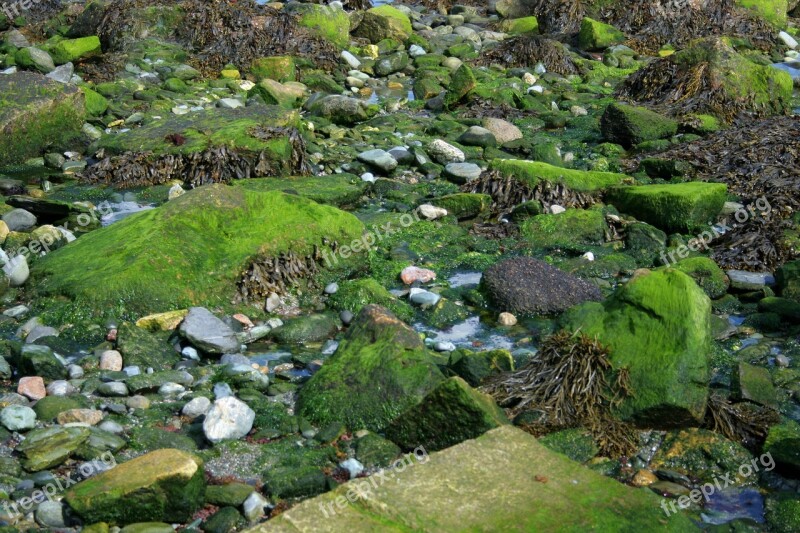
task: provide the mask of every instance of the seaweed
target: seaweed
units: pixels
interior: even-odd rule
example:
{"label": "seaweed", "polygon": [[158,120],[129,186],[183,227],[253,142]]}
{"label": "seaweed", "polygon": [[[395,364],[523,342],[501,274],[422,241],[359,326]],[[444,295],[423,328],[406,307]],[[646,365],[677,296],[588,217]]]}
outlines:
{"label": "seaweed", "polygon": [[739,442],[749,449],[754,451],[760,448],[766,438],[770,426],[780,422],[780,416],[778,412],[772,409],[748,403],[732,403],[726,398],[719,394],[710,394],[708,402],[708,408],[706,416],[706,426],[735,442]]}
{"label": "seaweed", "polygon": [[523,35],[504,41],[481,56],[479,63],[485,65],[496,63],[509,68],[529,68],[534,66],[538,63],[542,63],[548,71],[564,75],[578,74],[579,71],[568,51],[563,44],[555,40],[536,35]]}
{"label": "seaweed", "polygon": [[612,456],[629,455],[635,451],[638,439],[633,427],[618,420],[612,414],[612,410],[619,405],[624,397],[632,395],[624,368],[617,372],[612,370],[608,348],[584,334],[561,331],[545,340],[536,358],[519,370],[489,377],[482,390],[493,396],[499,405],[507,409],[512,416],[524,412],[532,412],[539,416],[535,422],[525,423],[522,428],[537,436],[561,429],[585,426],[592,434],[603,452]]}

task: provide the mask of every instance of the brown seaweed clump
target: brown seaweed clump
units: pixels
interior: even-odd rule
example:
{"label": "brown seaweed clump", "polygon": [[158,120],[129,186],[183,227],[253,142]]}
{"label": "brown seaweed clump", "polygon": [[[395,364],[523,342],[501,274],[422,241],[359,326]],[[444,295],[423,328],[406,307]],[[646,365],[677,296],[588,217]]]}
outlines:
{"label": "brown seaweed clump", "polygon": [[612,411],[630,392],[626,371],[615,372],[611,366],[608,349],[597,341],[583,334],[562,331],[545,340],[536,358],[519,370],[490,377],[482,388],[513,416],[523,412],[534,413],[536,421],[522,426],[536,436],[565,428],[584,427],[590,431],[604,453],[613,456],[628,455],[636,449],[637,439],[635,429],[612,416]]}
{"label": "brown seaweed clump", "polygon": [[488,65],[495,63],[503,65],[507,68],[530,68],[541,62],[549,72],[554,72],[565,76],[580,73],[569,52],[563,44],[555,40],[536,35],[523,35],[518,37],[506,40],[482,55],[479,60],[479,64]]}
{"label": "brown seaweed clump", "polygon": [[780,422],[780,416],[778,412],[772,409],[748,403],[738,403],[734,404],[725,398],[717,394],[710,394],[706,419],[707,426],[731,440],[742,444],[752,450],[758,449],[766,438],[770,426]]}

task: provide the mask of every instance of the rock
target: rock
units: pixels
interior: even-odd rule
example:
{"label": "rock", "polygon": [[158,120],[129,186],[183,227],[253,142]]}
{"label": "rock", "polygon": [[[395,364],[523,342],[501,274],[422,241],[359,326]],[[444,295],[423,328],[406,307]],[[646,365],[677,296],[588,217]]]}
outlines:
{"label": "rock", "polygon": [[611,188],[606,200],[624,213],[632,215],[667,232],[689,232],[702,228],[715,218],[722,208],[727,194],[726,184],[717,183],[692,182],[688,183],[649,185]]}
{"label": "rock", "polygon": [[489,130],[483,127],[477,126],[472,126],[458,138],[458,142],[464,145],[470,146],[489,147],[493,147],[497,145],[497,140],[494,134]]}
{"label": "rock", "polygon": [[392,155],[385,151],[380,149],[365,151],[358,155],[358,160],[363,162],[385,173],[389,173],[397,167],[398,163]]}
{"label": "rock", "polygon": [[235,440],[245,436],[252,430],[255,413],[248,405],[234,397],[228,396],[216,400],[206,415],[203,425],[204,434],[209,441],[215,443],[230,439]]}
{"label": "rock", "polygon": [[353,54],[348,51],[344,50],[341,54],[342,58],[351,69],[358,69],[361,65],[361,61],[356,58]]}
{"label": "rock", "polygon": [[39,156],[44,149],[55,146],[62,146],[66,141],[79,137],[84,121],[84,112],[83,96],[77,87],[56,82],[34,72],[19,72],[0,76],[0,93],[6,96],[0,103],[0,131],[4,132],[0,140],[0,165],[5,165],[22,162],[31,157]]}
{"label": "rock", "polygon": [[324,293],[330,295],[335,294],[337,293],[339,288],[338,284],[334,282],[327,285],[324,289]]}
{"label": "rock", "polygon": [[317,98],[312,98],[304,105],[311,115],[325,118],[338,125],[343,126],[351,126],[367,119],[366,111],[359,100],[345,96],[337,95],[328,95]]}
{"label": "rock", "polygon": [[130,409],[140,409],[145,410],[149,408],[151,402],[147,397],[139,395],[135,395],[128,398],[127,397],[126,404]]}
{"label": "rock", "polygon": [[179,333],[199,349],[212,354],[235,353],[241,351],[241,346],[234,332],[229,326],[206,309],[201,307],[192,307],[178,329]]}
{"label": "rock", "polygon": [[65,39],[58,42],[52,49],[53,61],[58,64],[63,64],[76,61],[82,58],[85,58],[98,53],[101,51],[101,44],[98,36],[91,36],[75,39]]}
{"label": "rock", "polygon": [[601,129],[606,140],[628,147],[634,146],[645,141],[650,141],[670,137],[677,132],[678,125],[676,121],[642,107],[637,107],[619,103],[613,103],[607,107],[601,119]]}
{"label": "rock", "polygon": [[[142,324],[150,329],[149,331],[128,322],[122,323],[119,327],[117,335],[117,349],[122,354],[123,360],[130,367],[152,368],[156,370],[163,370],[170,368],[179,361],[179,356],[168,341],[170,333],[161,331],[161,326],[154,326],[155,322],[146,321]],[[180,318],[175,317],[168,319],[164,317],[162,324],[176,324],[170,329],[175,329],[189,311],[180,314]]]}
{"label": "rock", "polygon": [[242,516],[236,508],[232,507],[222,507],[209,518],[205,521],[202,527],[204,532],[211,533],[228,533],[236,530],[237,527],[243,520]]}
{"label": "rock", "polygon": [[588,17],[584,17],[582,21],[578,38],[578,43],[581,49],[592,51],[603,50],[614,45],[623,43],[626,39],[626,35],[614,27]]}
{"label": "rock", "polygon": [[43,378],[36,376],[30,377],[23,377],[19,379],[17,390],[18,393],[34,401],[42,399],[46,396],[46,391]]}
{"label": "rock", "polygon": [[203,462],[192,454],[174,449],[160,449],[131,460],[81,482],[67,490],[64,500],[87,523],[107,522],[119,524],[152,521],[184,522],[203,504],[205,488]]}
{"label": "rock", "polygon": [[25,440],[16,449],[23,457],[22,465],[25,469],[32,472],[36,472],[60,465],[76,452],[89,438],[91,434],[90,429],[83,427],[52,427],[43,429],[37,429],[28,433]]}
{"label": "rock", "polygon": [[64,515],[64,510],[62,504],[57,501],[53,501],[48,499],[38,505],[35,514],[35,518],[38,523],[46,528],[59,529],[65,528],[67,527]]}
{"label": "rock", "polygon": [[498,145],[503,145],[523,138],[523,134],[519,128],[513,124],[505,120],[498,118],[490,118],[484,118],[482,122],[483,127],[490,131],[494,136]]}
{"label": "rock", "polygon": [[421,446],[428,451],[440,450],[479,436],[489,430],[510,422],[491,397],[472,389],[462,378],[454,377],[441,383],[418,404],[405,412],[391,423],[386,430],[386,437],[407,451]]}
{"label": "rock", "polygon": [[488,351],[474,352],[464,349],[451,351],[447,367],[472,386],[476,387],[480,386],[484,379],[493,374],[514,370],[514,361],[509,351],[497,349]]}
{"label": "rock", "polygon": [[0,410],[0,424],[10,431],[27,431],[34,428],[36,423],[36,413],[29,407],[18,405],[11,405]]}
{"label": "rock", "polygon": [[481,176],[482,170],[477,164],[471,163],[450,163],[445,166],[445,176],[451,181],[458,184],[464,184],[477,179]]}
{"label": "rock", "polygon": [[421,289],[415,288],[411,288],[409,295],[409,300],[415,304],[422,305],[432,306],[437,304],[441,298],[441,296],[435,293]]}
{"label": "rock", "polygon": [[738,367],[733,373],[731,387],[734,397],[740,401],[748,401],[778,410],[778,397],[769,372],[766,368],[754,366],[747,363],[741,362]]}
{"label": "rock", "polygon": [[800,303],[800,260],[796,260],[787,262],[778,269],[775,274],[774,281],[777,285],[777,289],[782,297],[795,301]]}
{"label": "rock", "polygon": [[10,231],[26,231],[36,226],[37,222],[36,216],[24,209],[17,208],[10,211],[3,215],[2,219],[6,224]]}
{"label": "rock", "polygon": [[414,266],[408,266],[401,271],[400,277],[404,284],[409,285],[413,284],[414,282],[427,283],[436,279],[436,273],[432,270],[421,268]]}
{"label": "rock", "polygon": [[256,521],[265,515],[265,508],[269,505],[269,501],[260,494],[254,491],[247,498],[242,505],[243,512],[246,519],[251,522],[255,522]]}
{"label": "rock", "polygon": [[776,279],[772,273],[758,273],[736,270],[729,270],[725,272],[730,281],[731,287],[735,289],[747,291],[756,291],[766,287],[775,285]]}
{"label": "rock", "polygon": [[433,347],[436,352],[454,352],[457,348],[452,342],[446,341],[439,341],[434,344]]}
{"label": "rock", "polygon": [[344,325],[349,325],[352,321],[354,317],[354,313],[348,310],[345,310],[340,312],[340,319]]}
{"label": "rock", "polygon": [[396,52],[383,57],[373,66],[376,77],[385,77],[396,72],[402,71],[408,66],[409,60],[408,54],[404,52]]}
{"label": "rock", "polygon": [[506,312],[501,312],[498,317],[498,324],[505,327],[511,327],[517,324],[518,320],[513,314]]}
{"label": "rock", "polygon": [[6,43],[11,45],[17,48],[25,48],[30,46],[30,43],[23,33],[16,29],[11,29],[4,34],[4,39]]}
{"label": "rock", "polygon": [[105,350],[100,357],[100,370],[121,371],[123,367],[123,362],[122,355],[117,350]]}
{"label": "rock", "polygon": [[64,425],[78,423],[93,426],[98,424],[102,421],[104,416],[102,411],[94,409],[71,409],[59,413],[56,419],[59,424]]}
{"label": "rock", "polygon": [[48,337],[56,337],[60,334],[58,330],[48,326],[38,325],[32,329],[25,338],[25,342],[28,344],[35,344],[37,340]]}
{"label": "rock", "polygon": [[26,256],[21,254],[13,257],[3,265],[2,269],[4,273],[8,278],[10,287],[18,287],[24,285],[30,274]]}
{"label": "rock", "polygon": [[459,163],[465,161],[465,155],[461,150],[449,144],[442,140],[438,139],[431,142],[427,147],[427,152],[430,157],[441,164],[445,165],[454,162]]}
{"label": "rock", "polygon": [[770,454],[780,469],[795,476],[800,470],[800,424],[790,419],[783,419],[780,424],[773,425],[769,429],[766,440],[763,446],[763,453]]}
{"label": "rock", "polygon": [[19,66],[35,69],[43,74],[47,74],[55,69],[55,65],[53,59],[50,54],[40,48],[32,47],[28,47],[16,51],[14,55],[14,59]]}
{"label": "rock", "polygon": [[208,486],[206,490],[206,501],[212,505],[221,506],[232,506],[237,507],[241,506],[244,502],[255,490],[253,486],[242,483],[233,482],[224,485]]}
{"label": "rock", "polygon": [[48,396],[67,396],[73,394],[77,391],[76,387],[69,382],[65,380],[56,380],[47,385],[46,390]]}
{"label": "rock", "polygon": [[[521,531],[555,531],[582,530],[588,524],[609,523],[616,530],[646,530],[665,518],[659,503],[660,498],[650,492],[632,488],[601,475],[560,454],[549,450],[526,432],[504,424],[475,439],[430,455],[421,450],[402,461],[392,481],[376,487],[360,485],[369,481],[354,480],[313,499],[305,501],[271,520],[270,529],[290,531],[316,530],[322,522],[332,531],[384,530],[387,523],[415,523],[417,528],[441,531],[497,531],[509,528],[508,524]],[[690,531],[695,527],[687,515],[679,513],[670,517],[668,528],[678,531]],[[362,500],[344,496],[368,489],[370,513],[364,513]],[[503,501],[502,514],[496,514],[498,501]],[[594,502],[591,506],[581,505],[588,500]]]}
{"label": "rock", "polygon": [[558,313],[583,302],[600,300],[602,296],[598,288],[582,280],[544,262],[530,257],[517,257],[504,260],[487,269],[483,274],[482,283],[484,289],[496,306],[518,315],[546,315]]}
{"label": "rock", "polygon": [[470,67],[463,63],[454,73],[449,84],[447,92],[444,97],[444,104],[445,108],[451,108],[463,100],[477,85],[477,81]]}
{"label": "rock", "polygon": [[365,12],[359,25],[353,30],[353,36],[366,39],[371,43],[375,44],[385,39],[394,39],[401,42],[406,41],[412,32],[412,27],[408,16],[398,9],[388,4],[385,4],[378,7],[371,8]]}
{"label": "rock", "polygon": [[708,388],[711,333],[710,316],[710,300],[688,275],[673,269],[653,271],[642,271],[603,303],[591,302],[572,309],[562,317],[562,323],[568,330],[579,331],[610,347],[611,353],[609,358],[614,368],[628,368],[631,389],[637,391],[636,397],[627,397],[618,408],[618,417],[643,426],[671,428],[700,423],[705,415]]}
{"label": "rock", "polygon": [[[297,412],[312,422],[324,425],[334,422],[345,423],[349,428],[364,427],[377,430],[382,428],[397,414],[416,403],[443,378],[431,355],[425,348],[418,334],[383,307],[368,305],[362,309],[345,334],[336,353],[328,359],[322,367],[298,392]],[[376,382],[383,385],[379,388],[375,387]]]}
{"label": "rock", "polygon": [[204,415],[211,409],[211,401],[207,398],[202,396],[193,399],[190,401],[182,408],[181,413],[185,416],[191,419],[194,419]]}
{"label": "rock", "polygon": [[793,50],[798,47],[798,42],[789,34],[784,31],[781,31],[778,36],[781,41],[788,47]]}
{"label": "rock", "polygon": [[423,204],[418,207],[418,211],[420,215],[424,218],[428,220],[435,220],[447,216],[447,210],[439,207],[434,206],[430,204]]}
{"label": "rock", "polygon": [[128,396],[129,392],[128,388],[125,383],[119,382],[109,382],[100,384],[97,388],[97,393],[103,396],[110,397],[124,397]]}
{"label": "rock", "polygon": [[66,84],[70,82],[74,74],[74,65],[70,62],[55,68],[55,69],[47,74],[46,73],[46,77],[55,81]]}
{"label": "rock", "polygon": [[338,328],[338,324],[335,317],[327,313],[299,317],[289,320],[283,325],[269,332],[273,338],[280,343],[293,345],[307,343],[320,342],[326,340],[336,332]]}

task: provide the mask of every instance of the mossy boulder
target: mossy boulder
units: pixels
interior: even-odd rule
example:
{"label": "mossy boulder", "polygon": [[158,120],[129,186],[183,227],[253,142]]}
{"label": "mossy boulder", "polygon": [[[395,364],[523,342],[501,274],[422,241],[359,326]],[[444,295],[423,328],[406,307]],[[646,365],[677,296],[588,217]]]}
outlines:
{"label": "mossy boulder", "polygon": [[500,29],[504,32],[514,35],[526,33],[538,33],[539,29],[539,25],[537,17],[533,16],[523,17],[503,20],[500,24]]}
{"label": "mossy boulder", "polygon": [[220,506],[232,506],[237,507],[243,504],[244,502],[255,490],[253,486],[243,483],[238,483],[234,482],[223,485],[210,485],[206,487],[205,501],[213,505]]}
{"label": "mossy boulder", "polygon": [[492,199],[490,195],[484,194],[462,193],[455,193],[457,194],[446,195],[436,199],[431,204],[446,209],[450,215],[456,216],[459,219],[467,219],[474,218],[489,210],[492,204]]}
{"label": "mossy boulder", "polygon": [[370,432],[365,435],[354,442],[353,446],[357,459],[368,468],[377,467],[387,467],[396,459],[401,455],[401,449],[394,443],[374,433]]}
{"label": "mossy boulder", "polygon": [[98,36],[89,36],[75,39],[67,39],[59,41],[50,51],[52,58],[56,64],[63,64],[92,56],[101,53],[101,44]]}
{"label": "mossy boulder", "polygon": [[757,16],[777,26],[782,27],[785,25],[787,18],[787,13],[789,6],[788,0],[736,0],[736,4],[752,12]]}
{"label": "mossy boulder", "polygon": [[125,322],[119,325],[117,336],[117,348],[123,356],[123,360],[126,366],[138,366],[142,369],[152,368],[156,370],[167,370],[180,360],[180,356],[168,341],[171,332],[163,331],[150,332],[129,322]]}
{"label": "mossy boulder", "polygon": [[139,522],[156,521],[187,521],[203,503],[206,489],[203,464],[199,458],[189,453],[172,449],[163,449],[148,453],[81,482],[68,490],[65,495],[65,501],[87,523],[104,522],[120,525]]}
{"label": "mossy boulder", "polygon": [[800,531],[800,502],[794,493],[782,493],[766,501],[766,519],[772,531]]}
{"label": "mossy boulder", "polygon": [[590,302],[569,310],[562,319],[564,327],[596,338],[610,349],[610,361],[615,369],[627,369],[634,395],[626,398],[617,411],[621,418],[646,426],[669,427],[700,423],[704,418],[708,391],[711,332],[710,319],[711,304],[707,296],[688,275],[671,268],[658,271],[641,273],[617,291],[603,303]]}
{"label": "mossy boulder", "polygon": [[353,174],[342,173],[322,176],[290,176],[278,178],[274,177],[239,180],[234,183],[235,186],[255,191],[282,191],[301,196],[322,204],[327,204],[339,207],[346,206],[352,206],[358,202],[366,192],[369,184]]}
{"label": "mossy boulder", "polygon": [[308,28],[312,33],[329,41],[340,48],[346,47],[349,43],[350,19],[347,13],[341,9],[330,6],[325,6],[313,4],[303,4],[298,20],[298,24],[303,27]]}
{"label": "mossy boulder", "polygon": [[262,193],[221,185],[209,185],[191,191],[161,207],[136,214],[105,228],[91,232],[73,243],[50,254],[37,263],[36,272],[42,281],[37,287],[40,294],[67,295],[79,302],[90,303],[94,309],[121,307],[137,316],[198,305],[209,307],[228,304],[236,292],[236,281],[251,260],[258,257],[273,257],[290,250],[301,257],[312,254],[324,242],[349,242],[362,234],[363,226],[354,216],[329,206],[322,206],[304,198],[277,192]]}
{"label": "mossy boulder", "polygon": [[567,169],[540,162],[511,159],[497,159],[491,162],[491,168],[500,172],[505,175],[512,176],[530,187],[534,187],[542,181],[564,185],[573,191],[588,192],[597,192],[632,179],[628,176],[622,174],[607,172]]}
{"label": "mossy boulder", "polygon": [[786,419],[781,423],[770,428],[765,442],[763,448],[764,453],[771,454],[776,463],[783,469],[795,475],[800,474],[800,424],[790,419]]}
{"label": "mossy boulder", "polygon": [[800,323],[800,303],[785,298],[773,297],[768,297],[759,301],[758,305],[759,311],[767,313],[774,313],[778,315],[787,322],[794,323]]}
{"label": "mossy boulder", "polygon": [[[392,482],[373,485],[366,480],[353,480],[330,492],[296,506],[252,531],[257,532],[286,532],[318,529],[321,522],[334,531],[398,530],[445,531],[582,531],[589,529],[601,531],[640,531],[652,529],[655,523],[663,531],[683,533],[697,528],[684,512],[665,518],[659,503],[660,497],[645,489],[635,489],[603,476],[559,454],[549,450],[530,435],[512,426],[504,425],[477,438],[444,450],[408,460],[407,465],[397,471]],[[345,498],[359,489],[368,491],[369,498]]]}
{"label": "mossy boulder", "polygon": [[726,184],[698,182],[649,185],[612,188],[605,198],[622,212],[633,216],[668,232],[689,232],[694,231],[712,222],[722,209],[727,197],[727,189]]}
{"label": "mossy boulder", "polygon": [[509,422],[504,413],[490,396],[473,389],[460,377],[452,377],[441,383],[434,389],[417,405],[411,408],[393,421],[386,429],[386,436],[405,450],[412,450],[419,446],[428,451],[436,451],[479,436],[489,430]]}
{"label": "mossy boulder", "polygon": [[289,345],[293,345],[307,343],[320,342],[330,337],[338,330],[339,324],[338,319],[330,314],[316,314],[308,316],[300,317],[288,320],[281,326],[270,332],[270,336],[280,343]]}
{"label": "mossy boulder", "polygon": [[581,23],[578,42],[581,49],[594,51],[599,50],[603,50],[611,46],[622,43],[626,40],[625,34],[616,28],[610,25],[585,16]]}
{"label": "mossy boulder", "polygon": [[749,464],[752,457],[749,451],[740,444],[730,440],[715,432],[697,428],[689,428],[669,432],[653,458],[650,467],[654,469],[673,471],[690,477],[699,479],[701,483],[710,482],[729,473],[734,487],[751,481],[738,475],[739,466]]}
{"label": "mossy boulder", "polygon": [[36,413],[38,419],[47,422],[54,420],[59,413],[73,409],[80,409],[90,407],[90,403],[86,397],[82,395],[74,395],[72,396],[48,396],[37,401],[33,408]]}
{"label": "mossy boulder", "polygon": [[573,428],[551,433],[539,438],[539,442],[551,450],[562,454],[577,462],[584,463],[596,456],[599,452],[599,448],[593,438],[590,432],[582,428]]}
{"label": "mossy boulder", "polygon": [[601,119],[601,130],[606,140],[627,147],[635,146],[643,142],[667,138],[676,134],[678,129],[678,123],[672,119],[643,107],[633,106],[621,103],[613,103],[607,107]]}
{"label": "mossy boulder", "polygon": [[692,277],[695,281],[706,293],[712,299],[717,299],[723,296],[727,293],[730,283],[729,279],[723,270],[711,259],[707,257],[698,257],[688,258],[675,263],[672,267],[685,273]]}
{"label": "mossy boulder", "polygon": [[479,386],[484,379],[490,375],[514,370],[514,362],[510,352],[502,349],[478,352],[474,352],[464,349],[460,349],[451,353],[448,365],[449,368],[473,387]]}
{"label": "mossy boulder", "polygon": [[446,93],[444,97],[444,104],[446,108],[450,108],[456,105],[468,95],[477,85],[477,81],[470,67],[463,63],[455,72],[452,77]]}
{"label": "mossy boulder", "polygon": [[641,267],[649,267],[661,263],[660,258],[665,249],[667,241],[667,236],[664,232],[649,224],[641,222],[634,222],[627,225],[625,229],[625,253],[635,260],[637,265]]}
{"label": "mossy boulder", "polygon": [[365,428],[377,431],[382,429],[401,413],[417,403],[443,379],[432,354],[428,352],[418,334],[383,307],[369,304],[361,310],[341,342],[337,351],[300,390],[297,405],[298,413],[313,422],[323,425],[338,421],[343,422],[351,429]]}
{"label": "mossy boulder", "polygon": [[735,398],[741,401],[747,401],[775,409],[778,409],[778,402],[777,393],[772,381],[769,371],[765,368],[752,365],[740,361],[738,368],[734,369],[732,380],[732,391]]}
{"label": "mossy boulder", "polygon": [[778,289],[781,296],[785,298],[793,300],[800,303],[800,260],[787,262],[778,269],[775,274]]}
{"label": "mossy boulder", "polygon": [[292,81],[296,79],[297,73],[296,64],[294,58],[290,56],[273,56],[255,59],[250,66],[250,72],[259,80],[266,78],[274,80],[279,82]]}
{"label": "mossy boulder", "polygon": [[75,454],[79,449],[89,438],[91,433],[89,429],[84,427],[70,427],[64,428],[56,426],[48,428],[35,429],[26,434],[26,438],[24,442],[17,446],[16,451],[23,455],[22,465],[24,469],[30,472],[36,472],[58,466]]}
{"label": "mossy boulder", "polygon": [[84,86],[80,88],[84,95],[86,113],[91,116],[99,116],[106,112],[109,106],[108,100],[103,96],[88,87]]}
{"label": "mossy boulder", "polygon": [[605,240],[605,215],[601,209],[569,209],[562,213],[554,214],[543,214],[535,216],[522,222],[520,228],[522,236],[537,250],[551,250],[560,249],[575,252],[584,252],[587,247],[600,246]]}
{"label": "mossy boulder", "polygon": [[387,308],[401,320],[408,321],[413,318],[413,310],[409,304],[398,299],[379,283],[370,277],[356,280],[347,280],[339,284],[339,290],[329,298],[329,307],[339,311],[350,311],[355,315],[359,313],[362,308],[370,304],[376,304]]}
{"label": "mossy boulder", "polygon": [[410,20],[406,14],[394,7],[387,4],[372,8],[365,12],[362,20],[358,26],[352,31],[354,36],[367,39],[371,43],[375,44],[387,38],[404,42],[413,32]]}
{"label": "mossy boulder", "polygon": [[4,132],[0,138],[0,166],[21,162],[29,158],[41,155],[44,150],[57,151],[64,148],[80,136],[85,112],[83,94],[74,86],[53,81],[39,74],[31,72],[19,72],[0,76],[0,131]]}

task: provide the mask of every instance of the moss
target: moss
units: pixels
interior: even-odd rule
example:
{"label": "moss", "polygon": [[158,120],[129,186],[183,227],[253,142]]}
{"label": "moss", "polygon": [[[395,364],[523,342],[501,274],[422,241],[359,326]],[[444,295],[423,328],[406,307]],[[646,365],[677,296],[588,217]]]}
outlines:
{"label": "moss", "polygon": [[471,68],[464,63],[457,69],[453,75],[447,92],[444,98],[444,104],[446,108],[450,108],[454,106],[466,97],[476,86],[477,82]]}
{"label": "moss", "polygon": [[625,252],[633,258],[639,267],[650,267],[657,263],[660,264],[660,259],[663,255],[667,239],[666,233],[648,224],[639,222],[635,222],[628,225],[626,229],[625,240]]}
{"label": "moss", "polygon": [[324,176],[277,177],[241,180],[234,183],[234,187],[240,187],[247,190],[263,192],[274,191],[281,191],[291,194],[296,194],[319,203],[332,205],[340,207],[356,205],[365,193],[368,184],[355,175],[343,173]]}
{"label": "moss", "polygon": [[713,482],[715,478],[720,478],[729,473],[733,487],[751,481],[738,476],[738,470],[741,465],[750,463],[751,455],[741,444],[729,440],[717,433],[702,429],[693,428],[673,431],[667,434],[660,448],[653,458],[650,467],[656,469],[674,471],[697,480],[701,483]]}
{"label": "moss", "polygon": [[729,286],[729,281],[724,271],[712,260],[706,257],[695,257],[685,259],[673,265],[674,268],[683,272],[692,277],[695,281],[706,293],[711,299],[717,299],[726,294]]}
{"label": "moss", "polygon": [[768,499],[766,503],[766,516],[767,522],[773,531],[800,531],[800,503],[795,494],[789,493],[784,493],[772,498]]}
{"label": "moss", "polygon": [[401,455],[401,449],[396,445],[390,441],[374,433],[371,432],[355,441],[353,446],[357,459],[368,468],[381,467],[386,467]]}
{"label": "moss", "polygon": [[753,12],[754,14],[775,25],[782,27],[785,25],[787,18],[788,4],[787,0],[736,0],[737,4],[742,7]]}
{"label": "moss", "polygon": [[139,213],[108,227],[89,233],[73,243],[46,256],[35,268],[41,282],[37,287],[38,294],[65,295],[98,309],[122,307],[125,312],[136,317],[153,313],[184,308],[197,304],[212,307],[229,303],[236,291],[236,282],[248,261],[258,256],[274,257],[289,250],[302,257],[313,252],[327,238],[332,241],[349,242],[362,234],[363,226],[352,215],[302,198],[277,192],[261,193],[220,185],[212,185],[195,189],[159,208]]}
{"label": "moss", "polygon": [[442,375],[417,334],[383,308],[368,305],[360,313],[341,342],[337,351],[301,389],[298,398],[298,412],[309,420],[323,425],[338,421],[343,422],[351,429],[365,428],[377,431],[383,429],[391,420],[416,403],[442,379]]}
{"label": "moss", "polygon": [[589,50],[602,50],[616,44],[620,44],[626,40],[626,35],[614,27],[588,17],[586,17],[582,20],[578,40],[579,45],[582,49]]}
{"label": "moss", "polygon": [[710,300],[688,275],[673,269],[666,269],[640,275],[634,278],[603,303],[587,303],[568,311],[561,320],[565,327],[597,338],[611,349],[610,359],[615,369],[627,369],[634,395],[625,399],[619,409],[620,416],[627,420],[662,427],[667,427],[702,421],[705,414],[709,374],[708,363],[710,340]]}
{"label": "moss", "polygon": [[78,60],[101,52],[101,44],[98,36],[90,36],[76,39],[69,39],[58,42],[50,51],[52,58],[56,64],[64,64],[70,62],[74,62]]}
{"label": "moss", "polygon": [[408,35],[413,33],[411,22],[409,18],[405,13],[390,5],[386,4],[369,9],[368,12],[378,16],[390,19],[394,25]]}
{"label": "moss", "polygon": [[85,86],[80,89],[84,93],[86,113],[91,116],[99,116],[106,112],[109,106],[108,100],[103,96],[88,87]]}
{"label": "moss", "polygon": [[631,179],[627,175],[607,172],[587,171],[560,168],[543,162],[535,162],[511,159],[502,160],[498,159],[491,162],[491,168],[497,170],[506,175],[510,175],[531,187],[535,187],[540,181],[562,184],[574,191],[585,192],[592,192],[599,191]]}
{"label": "moss", "polygon": [[250,66],[250,72],[259,80],[265,78],[271,79],[280,82],[291,81],[295,81],[297,74],[296,64],[293,57],[289,56],[274,56],[261,58],[254,60]]}
{"label": "moss", "polygon": [[687,130],[691,132],[704,135],[705,134],[715,133],[720,130],[722,126],[718,118],[712,115],[702,114],[695,114],[684,117],[682,123]]}
{"label": "moss", "polygon": [[775,274],[777,285],[780,295],[785,298],[800,302],[800,260],[794,260],[786,263],[779,268]]}
{"label": "moss", "polygon": [[84,396],[78,395],[65,397],[53,396],[48,396],[36,402],[33,408],[36,413],[38,419],[46,422],[51,421],[60,413],[71,409],[90,408],[90,402]]}
{"label": "moss", "polygon": [[514,361],[509,351],[500,349],[488,351],[476,352],[460,348],[451,354],[447,367],[466,381],[471,386],[478,387],[485,378],[491,375],[514,370]]}
{"label": "moss", "polygon": [[714,219],[720,212],[727,197],[727,188],[725,184],[715,183],[692,182],[679,184],[653,185],[613,188],[607,195],[607,200],[621,211],[669,232],[693,231],[703,227]]}
{"label": "moss", "polygon": [[349,42],[350,20],[346,12],[340,9],[312,4],[306,6],[303,10],[298,20],[299,25],[307,28],[320,37],[326,39],[340,48],[346,47]]}
{"label": "moss", "polygon": [[605,217],[602,209],[590,209],[586,210],[574,209],[569,209],[561,214],[546,214],[538,215],[523,222],[520,229],[523,237],[537,250],[548,250],[561,249],[578,252],[590,246],[598,246],[603,244],[605,237]]}
{"label": "moss", "polygon": [[354,315],[359,313],[364,306],[371,304],[376,304],[387,308],[403,321],[412,320],[414,312],[410,305],[403,301],[399,300],[373,278],[365,278],[356,280],[348,280],[339,284],[339,290],[329,298],[329,306],[340,311],[351,311]]}
{"label": "moss", "polygon": [[615,103],[608,106],[601,119],[601,129],[606,140],[617,143],[628,147],[641,144],[646,141],[653,141],[676,135],[679,126],[676,121],[643,107],[632,106],[620,103]]}
{"label": "moss", "polygon": [[591,433],[581,428],[574,428],[551,433],[539,438],[539,442],[549,449],[562,454],[577,462],[584,463],[595,457],[599,453],[599,449],[592,436]]}
{"label": "moss", "polygon": [[526,17],[503,20],[500,25],[501,31],[514,35],[526,33],[539,33],[539,24],[537,19],[534,15]]}
{"label": "moss", "polygon": [[462,378],[454,377],[442,382],[419,403],[395,419],[386,429],[386,436],[405,450],[411,450],[421,446],[429,452],[443,449],[479,436],[489,430],[509,422],[502,411],[490,396],[474,390]]}

